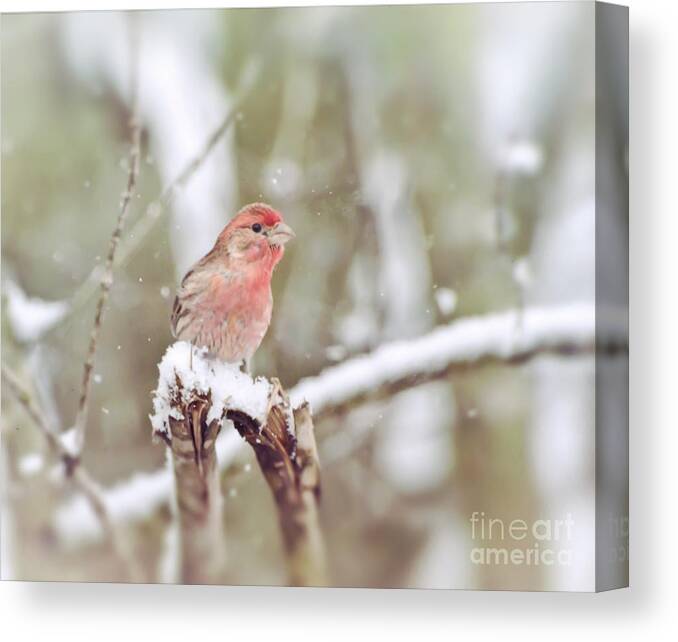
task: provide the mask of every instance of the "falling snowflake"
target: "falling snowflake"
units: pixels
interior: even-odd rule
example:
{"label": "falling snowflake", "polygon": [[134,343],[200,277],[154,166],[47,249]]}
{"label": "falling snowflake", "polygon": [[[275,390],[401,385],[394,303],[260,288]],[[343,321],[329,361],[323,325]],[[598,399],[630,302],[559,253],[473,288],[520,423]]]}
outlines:
{"label": "falling snowflake", "polygon": [[458,297],[455,291],[451,289],[443,287],[439,287],[435,289],[435,297],[438,308],[443,316],[448,316],[452,315],[457,305]]}

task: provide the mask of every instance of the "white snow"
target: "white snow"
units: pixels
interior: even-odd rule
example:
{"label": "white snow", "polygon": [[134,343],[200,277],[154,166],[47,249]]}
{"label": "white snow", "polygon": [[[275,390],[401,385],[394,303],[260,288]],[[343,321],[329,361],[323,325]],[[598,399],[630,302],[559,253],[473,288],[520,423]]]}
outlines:
{"label": "white snow", "polygon": [[4,288],[7,299],[7,315],[15,337],[22,342],[35,342],[46,332],[61,320],[69,310],[69,304],[64,301],[48,301],[35,297],[30,297],[15,283],[8,279]]}
{"label": "white snow", "polygon": [[75,456],[78,452],[78,445],[77,440],[78,438],[76,429],[72,427],[59,435],[59,439],[62,445],[66,451]]}
{"label": "white snow", "polygon": [[[241,372],[238,365],[226,363],[206,355],[204,351],[193,347],[187,342],[179,341],[169,347],[159,365],[159,378],[153,401],[154,412],[150,417],[154,432],[170,435],[168,420],[170,416],[176,419],[183,418],[177,408],[172,406],[171,400],[180,395],[183,402],[190,402],[196,393],[203,394],[211,393],[212,404],[207,416],[207,421],[220,420],[224,417],[227,408],[238,409],[263,424],[265,419],[271,387],[268,381],[262,378],[254,379],[246,373]],[[191,360],[191,349],[194,353]]]}
{"label": "white snow", "polygon": [[542,148],[534,142],[529,140],[519,140],[508,145],[504,151],[503,160],[504,169],[515,174],[534,175],[540,171],[543,165],[544,160],[544,156]]}
{"label": "white snow", "polygon": [[38,453],[31,453],[20,458],[18,464],[18,469],[21,475],[25,477],[31,477],[41,472],[44,466],[44,458],[42,454]]}
{"label": "white snow", "polygon": [[445,316],[450,316],[456,308],[458,300],[458,297],[455,291],[451,289],[443,287],[439,287],[435,289],[434,293],[437,305],[441,313]]}

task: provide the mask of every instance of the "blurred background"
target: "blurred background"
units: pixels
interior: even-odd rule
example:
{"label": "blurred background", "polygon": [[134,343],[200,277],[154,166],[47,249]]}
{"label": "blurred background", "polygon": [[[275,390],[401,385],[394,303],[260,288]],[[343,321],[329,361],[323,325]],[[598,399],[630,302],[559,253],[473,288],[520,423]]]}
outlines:
{"label": "blurred background", "polygon": [[[84,462],[105,487],[127,489],[124,501],[136,505],[126,525],[149,582],[161,579],[168,509],[163,445],[152,443],[149,416],[159,361],[171,340],[168,320],[177,282],[242,204],[262,200],[281,210],[298,235],[275,274],[273,323],[254,361],[254,373],[280,377],[284,387],[389,340],[413,338],[454,319],[524,306],[596,302],[596,233],[604,232],[609,273],[619,270],[627,241],[619,193],[627,178],[625,116],[613,110],[624,83],[609,80],[610,120],[601,139],[611,170],[605,178],[608,206],[596,211],[595,134],[596,96],[593,6],[586,3],[529,3],[493,5],[142,12],[3,15],[2,44],[2,358],[29,381],[50,421],[64,431],[73,424],[96,296],[89,273],[105,259],[128,170],[130,98],[130,23],[138,34],[139,96],[143,137],[138,189],[123,236],[123,248],[132,247],[115,276],[95,366]],[[592,585],[595,511],[594,356],[542,357],[522,365],[482,366],[325,419],[316,426],[323,477],[322,519],[333,583],[339,586],[540,589],[577,589]],[[3,577],[39,580],[121,580],[121,569],[100,535],[68,523],[74,492],[21,409],[3,394]],[[222,473],[229,564],[224,584],[284,584],[286,577],[272,499],[249,450],[241,449]],[[503,520],[574,517],[573,563],[567,567],[471,565],[470,515],[476,510]],[[228,113],[233,121],[194,176],[162,202],[159,196],[202,149]],[[151,231],[129,238],[143,217],[155,219]]]}

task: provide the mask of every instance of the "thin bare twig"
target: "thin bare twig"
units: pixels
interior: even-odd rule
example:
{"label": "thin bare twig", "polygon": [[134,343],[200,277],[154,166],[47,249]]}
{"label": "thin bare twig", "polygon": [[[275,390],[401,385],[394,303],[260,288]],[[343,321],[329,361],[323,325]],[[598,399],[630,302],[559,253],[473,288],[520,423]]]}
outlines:
{"label": "thin bare twig", "polygon": [[104,270],[99,282],[100,294],[97,305],[87,353],[83,367],[81,390],[76,418],[74,426],[76,450],[80,453],[84,445],[89,395],[91,388],[91,382],[98,341],[103,321],[105,308],[114,279],[113,268],[124,225],[136,187],[139,170],[139,164],[141,141],[141,128],[139,112],[138,63],[138,34],[130,18],[130,80],[131,114],[129,123],[131,134],[131,146],[128,159],[129,169],[125,191],[123,192],[118,216],[110,241]]}
{"label": "thin bare twig", "polygon": [[[144,241],[156,226],[180,189],[186,185],[203,165],[223,136],[233,123],[256,80],[260,67],[256,65],[244,72],[234,102],[219,125],[206,140],[200,152],[186,164],[184,168],[147,206],[144,213],[132,226],[129,233],[121,245],[114,259],[114,268],[125,264],[141,246]],[[70,316],[90,299],[96,290],[100,272],[98,268],[94,268],[72,297]]]}
{"label": "thin bare twig", "polygon": [[23,387],[16,374],[3,363],[2,366],[2,377],[10,391],[45,437],[49,447],[64,463],[67,470],[73,469],[77,464],[77,458],[63,445],[56,432],[48,425],[43,412],[38,408],[29,392]]}
{"label": "thin bare twig", "polygon": [[107,536],[116,555],[125,569],[129,580],[135,582],[143,582],[143,574],[135,560],[127,539],[114,522],[107,507],[104,490],[91,476],[81,462],[79,457],[64,446],[58,435],[48,424],[41,409],[36,404],[32,396],[20,382],[16,374],[3,363],[2,367],[2,378],[13,396],[25,411],[44,437],[50,449],[64,464],[67,476],[82,493],[98,518],[104,532]]}

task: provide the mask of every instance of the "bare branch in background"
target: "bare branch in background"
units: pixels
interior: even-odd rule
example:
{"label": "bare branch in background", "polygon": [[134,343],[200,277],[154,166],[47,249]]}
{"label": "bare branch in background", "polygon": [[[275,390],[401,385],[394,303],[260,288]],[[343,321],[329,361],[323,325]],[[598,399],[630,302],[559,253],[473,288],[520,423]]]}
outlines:
{"label": "bare branch in background", "polygon": [[72,471],[77,465],[77,456],[65,447],[60,439],[58,434],[49,426],[41,409],[38,408],[31,394],[24,388],[16,374],[7,366],[3,362],[2,367],[2,377],[12,394],[21,405],[25,411],[44,436],[50,448],[53,452],[64,464],[67,471]]}
{"label": "bare branch in background", "polygon": [[[447,376],[456,371],[488,364],[521,363],[541,355],[556,354],[565,358],[578,355],[592,355],[595,349],[612,354],[628,350],[627,331],[624,318],[609,313],[606,335],[596,337],[596,315],[594,306],[582,304],[526,309],[521,327],[515,322],[521,311],[515,310],[458,320],[415,339],[386,344],[371,353],[350,359],[315,376],[301,380],[288,392],[294,406],[307,400],[313,410],[316,423],[323,418],[336,414],[367,400],[384,397],[431,380]],[[173,481],[164,468],[154,473],[136,474],[128,481],[117,484],[106,491],[106,496],[114,511],[114,518],[119,522],[137,521],[145,518],[170,499]],[[77,498],[58,509],[56,516],[56,530],[67,540],[78,542],[96,539],[101,533],[87,506]],[[242,450],[243,444],[234,433],[226,431],[216,441],[217,456],[220,469],[227,469]]]}
{"label": "bare branch in background", "polygon": [[41,410],[36,404],[31,395],[20,382],[17,375],[2,363],[2,378],[12,394],[45,438],[48,446],[55,456],[63,462],[67,472],[67,476],[81,492],[110,542],[115,553],[126,572],[127,579],[134,582],[143,582],[143,574],[134,557],[127,538],[111,517],[107,507],[105,492],[91,476],[80,461],[79,456],[69,450],[47,423]]}
{"label": "bare branch in background", "polygon": [[141,140],[141,124],[139,119],[138,54],[138,34],[130,17],[129,28],[130,50],[130,81],[131,113],[129,125],[131,133],[131,146],[128,159],[129,167],[125,191],[123,192],[117,221],[109,242],[109,247],[105,265],[99,281],[100,293],[96,308],[95,317],[87,353],[83,368],[83,374],[78,408],[74,426],[76,451],[80,453],[84,445],[88,405],[94,362],[106,304],[114,279],[113,269],[122,232],[136,186],[138,176]]}

